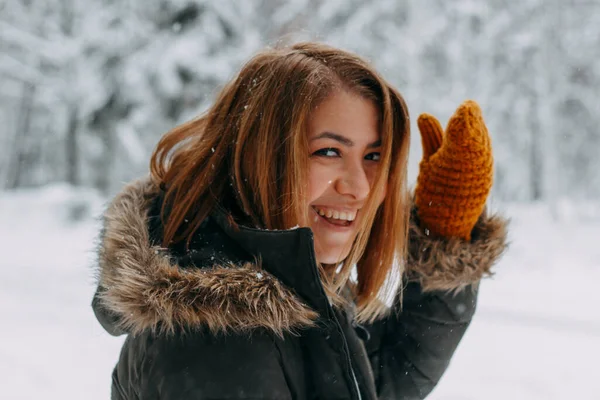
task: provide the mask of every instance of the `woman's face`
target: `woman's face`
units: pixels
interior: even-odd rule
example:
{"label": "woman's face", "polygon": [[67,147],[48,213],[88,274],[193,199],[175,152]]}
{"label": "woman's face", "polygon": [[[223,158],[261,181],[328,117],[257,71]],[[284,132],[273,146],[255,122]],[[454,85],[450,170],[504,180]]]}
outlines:
{"label": "woman's face", "polygon": [[[337,264],[345,259],[358,232],[357,227],[362,217],[361,210],[366,203],[370,190],[376,179],[381,149],[381,137],[378,127],[377,109],[371,101],[357,95],[343,91],[337,91],[320,104],[312,114],[309,127],[308,142],[310,152],[308,189],[309,225],[314,234],[315,249],[317,261],[324,264]],[[384,200],[379,198],[379,205]]]}

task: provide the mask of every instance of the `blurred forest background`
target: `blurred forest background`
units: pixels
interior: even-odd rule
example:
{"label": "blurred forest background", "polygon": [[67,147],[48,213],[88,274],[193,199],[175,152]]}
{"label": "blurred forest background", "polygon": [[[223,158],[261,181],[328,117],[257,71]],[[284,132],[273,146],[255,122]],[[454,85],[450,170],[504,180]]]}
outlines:
{"label": "blurred forest background", "polygon": [[405,96],[414,122],[409,175],[415,178],[420,157],[420,139],[414,123],[419,112],[434,113],[444,124],[461,101],[470,97],[480,102],[493,139],[496,162],[494,197],[502,201],[600,200],[600,0],[470,0],[452,1],[430,0],[249,0],[0,0],[0,190],[41,186],[59,181],[112,194],[126,181],[147,172],[149,156],[161,135],[178,123],[188,120],[206,109],[220,87],[235,74],[242,63],[263,47],[303,40],[320,40],[358,53],[371,61]]}

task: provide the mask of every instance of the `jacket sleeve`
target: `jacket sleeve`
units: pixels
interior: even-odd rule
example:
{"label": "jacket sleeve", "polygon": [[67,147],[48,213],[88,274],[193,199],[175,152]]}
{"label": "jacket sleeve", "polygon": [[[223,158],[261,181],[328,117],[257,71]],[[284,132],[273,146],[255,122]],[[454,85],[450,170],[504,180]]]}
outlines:
{"label": "jacket sleeve", "polygon": [[380,399],[424,399],[435,387],[445,371],[475,312],[480,279],[486,275],[491,275],[491,268],[498,260],[506,248],[506,233],[507,221],[500,216],[483,213],[473,230],[471,242],[460,239],[435,239],[419,228],[417,216],[413,209],[410,223],[408,256],[404,277],[404,287],[389,316],[368,327],[371,337],[367,347]]}
{"label": "jacket sleeve", "polygon": [[269,334],[258,332],[250,334],[216,334],[195,332],[188,334],[156,338],[148,333],[137,336],[129,336],[125,344],[113,378],[113,393],[129,393],[126,398],[150,400],[202,400],[225,399],[280,399],[284,400],[292,398],[281,363],[279,351]]}
{"label": "jacket sleeve", "polygon": [[475,286],[466,288],[455,294],[441,291],[423,292],[420,283],[410,282],[404,289],[402,311],[397,307],[393,314],[369,327],[372,337],[368,347],[369,356],[376,381],[379,399],[424,399],[434,388],[447,368],[451,358],[471,321],[476,306],[477,290]]}

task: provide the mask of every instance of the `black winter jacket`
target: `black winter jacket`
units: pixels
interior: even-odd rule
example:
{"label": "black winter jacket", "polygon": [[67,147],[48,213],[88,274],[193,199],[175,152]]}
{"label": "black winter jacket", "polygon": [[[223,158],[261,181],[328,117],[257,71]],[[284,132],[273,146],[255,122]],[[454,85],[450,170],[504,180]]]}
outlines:
{"label": "black winter jacket", "polygon": [[505,249],[505,220],[498,217],[482,216],[474,230],[472,242],[431,239],[421,232],[413,217],[410,234],[410,250],[401,310],[398,300],[388,316],[371,325],[356,324],[352,305],[342,308],[332,307],[325,294],[316,270],[311,229],[305,228],[283,231],[267,231],[248,228],[233,229],[224,217],[217,213],[206,219],[195,235],[189,251],[160,248],[160,190],[148,179],[142,179],[127,186],[113,201],[105,213],[99,253],[99,284],[92,304],[98,320],[111,335],[128,334],[112,376],[112,400],[303,399],[424,399],[438,383],[473,316],[475,308],[478,282]]}

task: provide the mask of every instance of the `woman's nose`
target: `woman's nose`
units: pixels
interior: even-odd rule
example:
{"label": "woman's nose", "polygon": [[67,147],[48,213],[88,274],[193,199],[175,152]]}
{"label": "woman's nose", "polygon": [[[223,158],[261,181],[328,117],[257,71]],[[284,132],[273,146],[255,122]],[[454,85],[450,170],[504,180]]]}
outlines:
{"label": "woman's nose", "polygon": [[363,201],[367,199],[370,191],[370,183],[367,175],[363,167],[362,166],[348,169],[337,179],[335,187],[337,192],[343,195],[351,195],[355,200],[359,200]]}

